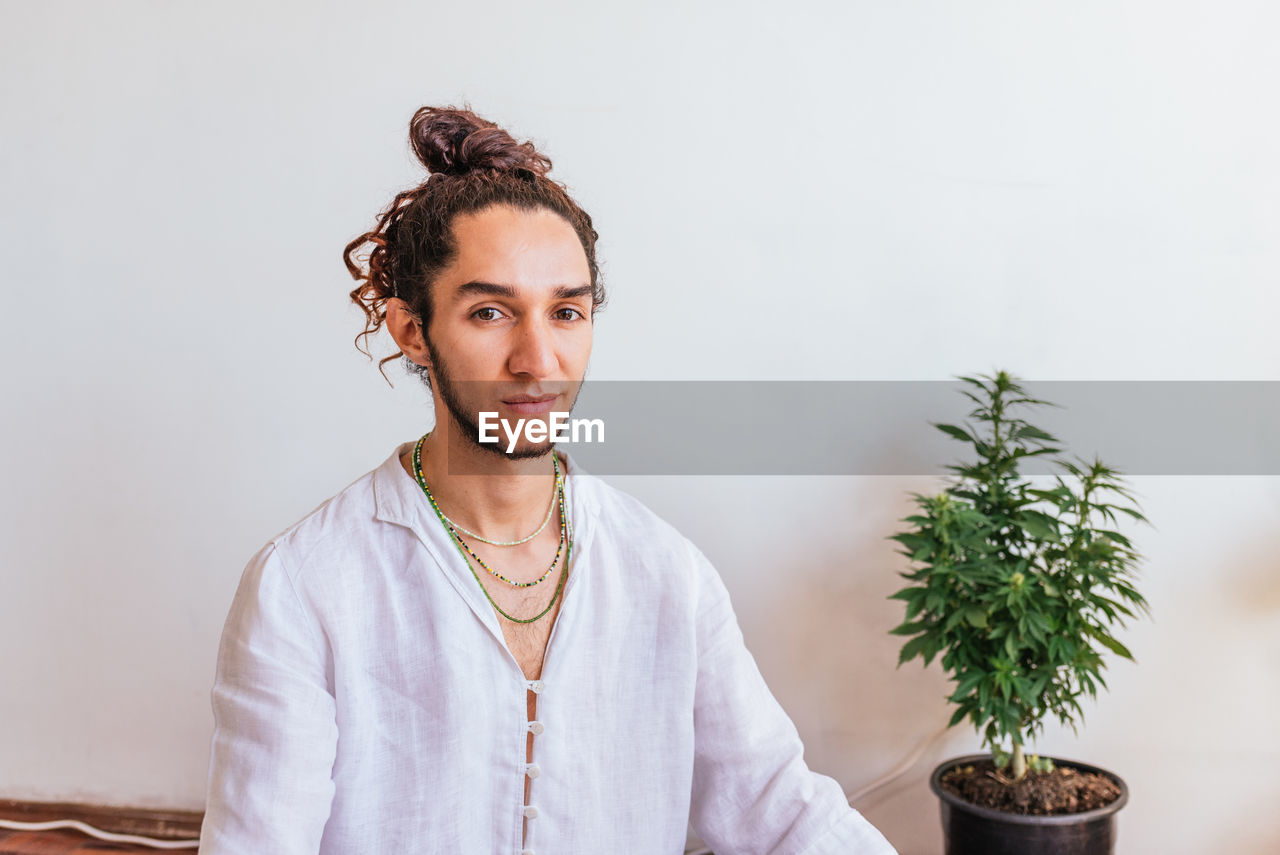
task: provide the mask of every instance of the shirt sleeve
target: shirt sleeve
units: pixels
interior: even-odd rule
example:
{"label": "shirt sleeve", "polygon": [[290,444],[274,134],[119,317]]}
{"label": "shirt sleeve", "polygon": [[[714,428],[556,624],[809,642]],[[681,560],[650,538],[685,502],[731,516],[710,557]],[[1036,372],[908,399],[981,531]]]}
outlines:
{"label": "shirt sleeve", "polygon": [[245,569],[225,625],[219,649],[216,676],[211,695],[215,726],[212,744],[205,815],[199,851],[203,855],[316,855],[335,792],[332,774],[337,738],[335,699],[330,688],[331,657],[318,621],[301,603],[275,542],[256,553]]}
{"label": "shirt sleeve", "polygon": [[864,817],[849,805],[839,784],[832,778],[810,771],[803,760],[803,746],[796,728],[767,687],[744,641],[723,582],[708,560],[695,547],[697,571],[697,681],[695,693],[693,786],[690,821],[696,833],[717,853],[773,853],[791,855],[897,855],[894,848]]}

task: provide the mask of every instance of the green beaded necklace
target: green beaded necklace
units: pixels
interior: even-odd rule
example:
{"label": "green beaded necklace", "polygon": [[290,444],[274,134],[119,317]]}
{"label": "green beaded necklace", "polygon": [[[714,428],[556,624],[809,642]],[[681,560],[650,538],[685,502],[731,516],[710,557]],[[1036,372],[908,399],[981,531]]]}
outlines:
{"label": "green beaded necklace", "polygon": [[[431,494],[421,470],[420,455],[422,445],[430,434],[430,430],[416,442],[413,458],[415,478],[442,524],[450,534],[461,556],[492,606],[505,618],[515,623],[533,623],[549,612],[561,594],[567,573],[573,542],[568,529],[564,506],[563,483],[559,475],[559,468],[553,452],[553,461],[557,477],[557,498],[560,510],[561,537],[556,556],[546,574],[536,581],[529,583],[515,583],[489,569],[465,543],[449,523]],[[467,559],[468,552],[486,570],[513,585],[524,587],[535,585],[550,576],[560,555],[564,549],[565,563],[556,590],[546,608],[531,618],[521,619],[507,614],[492,598]]]}
{"label": "green beaded necklace", "polygon": [[[444,514],[425,485],[425,478],[420,467],[420,444],[415,450],[415,475],[439,517],[455,539],[479,565],[491,575],[514,587],[532,587],[547,579],[554,570],[565,545],[567,529],[563,526],[557,551],[548,569],[540,578],[530,582],[517,582],[490,568],[471,548],[461,537],[461,532],[474,535]],[[562,482],[558,462],[553,454],[553,463],[555,474],[555,488],[552,502],[548,515],[548,520],[562,495]],[[496,545],[517,545],[514,543],[497,543],[478,538],[482,541]]]}

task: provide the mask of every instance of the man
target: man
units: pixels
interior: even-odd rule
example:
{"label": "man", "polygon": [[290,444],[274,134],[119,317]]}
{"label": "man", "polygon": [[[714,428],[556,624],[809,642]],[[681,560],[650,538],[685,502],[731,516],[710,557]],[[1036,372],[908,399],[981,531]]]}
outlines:
{"label": "man", "polygon": [[[391,205],[376,229],[348,247],[348,264],[364,285],[351,294],[377,327],[381,321],[430,387],[438,425],[420,440],[405,442],[383,463],[275,538],[249,562],[227,620],[213,693],[215,728],[202,853],[399,855],[403,853],[680,853],[689,823],[719,853],[892,853],[892,846],[846,802],[836,781],[807,770],[796,730],[770,693],[744,644],[725,587],[708,561],[689,541],[631,497],[581,472],[549,442],[481,443],[477,426],[482,412],[537,421],[571,410],[591,353],[593,316],[602,301],[590,219],[546,173],[550,161],[467,110],[423,108],[411,122],[411,139],[432,178]],[[367,272],[350,261],[354,247],[373,243]]]}

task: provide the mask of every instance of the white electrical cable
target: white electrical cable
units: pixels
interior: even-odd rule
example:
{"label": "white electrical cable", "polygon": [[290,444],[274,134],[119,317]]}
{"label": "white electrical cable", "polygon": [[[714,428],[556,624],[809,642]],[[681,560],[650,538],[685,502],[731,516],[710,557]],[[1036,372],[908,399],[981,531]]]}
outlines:
{"label": "white electrical cable", "polygon": [[900,777],[912,768],[924,753],[929,748],[944,734],[949,730],[949,726],[945,725],[936,732],[922,741],[913,752],[896,767],[877,780],[846,796],[850,804],[883,787]]}
{"label": "white electrical cable", "polygon": [[29,831],[42,831],[63,828],[73,828],[96,838],[113,842],[132,843],[159,849],[195,849],[199,844],[199,840],[161,840],[134,835],[113,833],[101,830],[76,820],[59,820],[44,822],[23,822],[0,819],[0,828]]}

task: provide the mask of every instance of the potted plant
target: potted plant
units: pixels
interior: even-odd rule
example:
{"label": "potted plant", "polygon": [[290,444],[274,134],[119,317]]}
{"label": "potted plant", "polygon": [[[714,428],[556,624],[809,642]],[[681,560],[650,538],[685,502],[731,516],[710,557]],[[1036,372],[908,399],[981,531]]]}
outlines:
{"label": "potted plant", "polygon": [[1008,373],[959,378],[975,388],[962,392],[978,405],[969,415],[986,425],[980,434],[971,427],[932,423],[941,431],[974,447],[976,462],[947,468],[958,473],[938,495],[912,494],[921,512],[903,519],[914,527],[892,536],[917,568],[900,574],[911,583],[890,597],[905,602],[905,619],[892,633],[907,636],[898,665],[920,657],[926,667],[937,655],[954,683],[952,727],[967,718],[991,753],[950,759],[935,768],[929,784],[939,799],[948,855],[1024,853],[1112,853],[1114,845],[1114,815],[1128,799],[1124,781],[1112,773],[1085,764],[1030,754],[1027,747],[1051,714],[1076,732],[1083,719],[1082,696],[1095,698],[1108,652],[1133,661],[1132,653],[1114,637],[1113,628],[1150,609],[1131,581],[1141,557],[1115,528],[1118,513],[1148,523],[1136,507],[1105,501],[1116,496],[1133,501],[1116,472],[1100,463],[1049,458],[1064,470],[1051,489],[1038,489],[1018,475],[1022,459],[1059,453],[1054,437],[1010,413],[1018,405],[1056,405],[1030,398]]}

